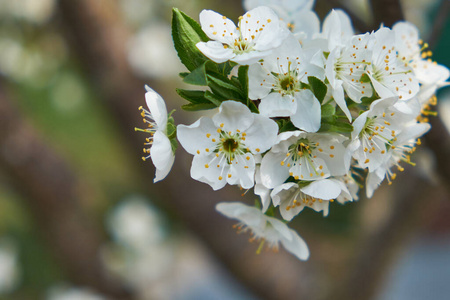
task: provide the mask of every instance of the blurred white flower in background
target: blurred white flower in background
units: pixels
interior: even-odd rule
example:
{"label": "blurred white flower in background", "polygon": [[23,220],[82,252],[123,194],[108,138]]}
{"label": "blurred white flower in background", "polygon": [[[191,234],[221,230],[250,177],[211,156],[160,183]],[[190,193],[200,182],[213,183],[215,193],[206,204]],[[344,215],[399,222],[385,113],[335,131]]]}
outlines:
{"label": "blurred white flower in background", "polygon": [[46,299],[49,300],[106,300],[106,298],[97,294],[89,289],[85,288],[70,287],[60,286],[56,286],[51,288],[48,292]]}
{"label": "blurred white flower in background", "polygon": [[106,245],[102,253],[103,259],[108,270],[120,278],[135,291],[139,299],[162,299],[160,296],[168,293],[168,289],[164,287],[164,282],[168,282],[166,278],[169,272],[172,271],[174,256],[174,251],[177,247],[171,244],[165,231],[162,218],[158,215],[158,211],[147,202],[146,199],[138,196],[131,196],[116,206],[110,215],[107,224],[109,230],[117,243]]}
{"label": "blurred white flower in background", "polygon": [[51,16],[54,10],[55,4],[55,0],[19,0],[21,1],[13,0],[0,0],[0,17],[4,18],[5,17],[21,18],[34,23],[41,24],[47,21]]}
{"label": "blurred white flower in background", "polygon": [[143,27],[130,39],[128,56],[129,62],[135,72],[144,77],[165,78],[177,76],[183,69],[183,67],[177,58],[176,60],[177,55],[173,46],[171,35],[171,28],[169,24],[160,22],[161,23],[153,23]]}
{"label": "blurred white flower in background", "polygon": [[151,246],[162,242],[165,236],[164,230],[161,225],[161,220],[154,208],[149,205],[145,200],[146,199],[136,196],[132,196],[127,199],[115,207],[108,220],[108,229],[119,244],[137,251],[144,251]]}
{"label": "blurred white flower in background", "polygon": [[7,294],[15,290],[19,283],[20,279],[20,271],[18,267],[18,254],[16,246],[9,239],[3,238],[0,242],[0,295]]}

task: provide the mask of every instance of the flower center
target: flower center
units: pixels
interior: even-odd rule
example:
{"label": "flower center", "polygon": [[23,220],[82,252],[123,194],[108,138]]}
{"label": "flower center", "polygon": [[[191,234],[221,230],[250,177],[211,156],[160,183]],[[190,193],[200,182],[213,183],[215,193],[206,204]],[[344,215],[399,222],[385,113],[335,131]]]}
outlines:
{"label": "flower center", "polygon": [[226,139],[222,144],[223,150],[230,153],[235,152],[239,145],[239,144],[235,139],[229,138],[230,139]]}
{"label": "flower center", "polygon": [[241,54],[251,52],[253,49],[253,43],[251,43],[245,40],[246,39],[238,38],[240,39],[235,39],[233,46],[233,52],[236,54]]}
{"label": "flower center", "polygon": [[316,147],[316,143],[310,143],[307,139],[303,138],[301,138],[294,144],[289,147],[289,152],[292,157],[292,160],[295,162],[304,156],[306,157],[310,157],[312,153],[312,149],[313,151]]}
{"label": "flower center", "polygon": [[244,154],[249,152],[244,143],[246,135],[246,133],[240,132],[232,133],[231,131],[227,132],[219,128],[220,134],[219,141],[217,141],[216,147],[214,150],[216,156],[220,156],[221,154],[225,157],[228,164],[231,164],[234,160],[236,156]]}

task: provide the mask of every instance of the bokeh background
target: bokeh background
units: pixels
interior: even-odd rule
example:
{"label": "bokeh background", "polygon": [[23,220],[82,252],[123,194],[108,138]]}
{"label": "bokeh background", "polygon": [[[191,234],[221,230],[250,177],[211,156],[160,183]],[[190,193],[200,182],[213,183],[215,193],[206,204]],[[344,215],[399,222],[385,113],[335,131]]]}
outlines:
{"label": "bokeh background", "polygon": [[[143,125],[137,108],[144,103],[144,83],[149,84],[165,98],[169,110],[178,109],[173,115],[177,124],[191,124],[199,115],[184,112],[179,108],[183,101],[175,92],[175,88],[184,86],[177,74],[184,70],[172,46],[170,24],[172,7],[177,7],[195,19],[203,8],[213,9],[235,20],[243,11],[240,1],[196,0],[0,0],[0,299],[96,300],[101,299],[376,299],[447,299],[450,292],[450,151],[450,89],[439,91],[438,117],[430,118],[433,127],[412,159],[418,164],[406,169],[391,186],[383,184],[372,199],[361,198],[358,202],[342,206],[334,203],[327,218],[311,211],[304,211],[292,224],[306,240],[311,250],[311,260],[302,263],[283,250],[278,253],[266,252],[256,255],[257,245],[248,242],[248,236],[236,234],[230,226],[234,223],[214,211],[216,202],[241,200],[252,203],[256,198],[231,186],[213,193],[209,186],[195,182],[189,175],[191,159],[180,147],[172,173],[161,183],[153,184],[154,168],[141,160],[144,135],[133,130]],[[375,30],[382,21],[388,26],[403,18],[416,24],[433,51],[433,60],[450,67],[450,0],[362,0],[340,1],[316,0],[315,9],[322,20],[332,7],[341,8],[350,13],[357,32]]]}

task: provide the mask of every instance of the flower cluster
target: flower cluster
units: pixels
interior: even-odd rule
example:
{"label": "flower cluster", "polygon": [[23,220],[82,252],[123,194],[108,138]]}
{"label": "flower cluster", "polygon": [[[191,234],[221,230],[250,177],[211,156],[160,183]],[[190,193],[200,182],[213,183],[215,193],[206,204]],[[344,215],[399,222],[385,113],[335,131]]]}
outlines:
{"label": "flower cluster", "polygon": [[[257,239],[276,249],[279,243],[300,259],[307,259],[310,252],[301,237],[286,225],[306,208],[328,215],[330,204],[335,201],[341,204],[357,200],[359,189],[365,185],[369,198],[384,179],[391,183],[396,176],[395,170],[403,171],[403,163],[412,164],[410,156],[420,142],[419,138],[430,129],[427,116],[433,113],[430,106],[437,100],[434,95],[437,89],[447,84],[450,70],[430,60],[431,53],[419,38],[417,28],[408,22],[399,22],[391,29],[383,26],[375,32],[356,34],[347,15],[341,10],[332,10],[321,26],[318,17],[312,10],[313,1],[276,2],[270,0],[245,1],[246,13],[238,19],[237,23],[213,11],[205,10],[200,13],[200,25],[179,10],[174,9],[172,29],[175,48],[181,60],[190,72],[180,74],[185,83],[207,87],[197,90],[177,90],[178,94],[189,102],[182,109],[193,111],[219,108],[212,117],[204,116],[191,125],[178,125],[176,132],[167,128],[167,113],[160,97],[151,90],[145,95],[150,110],[141,110],[149,129],[143,130],[151,135],[147,142],[153,146],[143,151],[149,153],[157,169],[156,181],[165,177],[173,162],[176,139],[188,153],[193,155],[191,177],[218,190],[228,184],[251,190],[261,198],[261,203],[254,208],[241,203],[219,203],[216,208],[219,212],[240,222],[236,227],[239,232],[250,230]],[[276,217],[277,206],[281,220]]]}

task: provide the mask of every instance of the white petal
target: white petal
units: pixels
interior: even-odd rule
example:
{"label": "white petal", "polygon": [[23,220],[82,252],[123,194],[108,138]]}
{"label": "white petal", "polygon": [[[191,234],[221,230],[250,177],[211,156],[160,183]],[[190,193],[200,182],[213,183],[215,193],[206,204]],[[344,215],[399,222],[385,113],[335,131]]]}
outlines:
{"label": "white petal", "polygon": [[366,194],[369,199],[373,196],[374,192],[385,178],[386,171],[387,170],[382,167],[380,167],[373,172],[369,172],[366,179]]}
{"label": "white petal", "polygon": [[268,95],[272,88],[272,86],[275,82],[274,77],[259,64],[252,64],[249,68],[248,72],[249,82],[249,98],[253,100],[261,99]]}
{"label": "white petal", "polygon": [[156,168],[156,176],[154,182],[160,181],[165,178],[171,169],[174,161],[174,156],[169,138],[163,133],[160,131],[156,131],[153,138],[153,144],[150,149],[150,153],[151,159]]}
{"label": "white petal", "polygon": [[275,207],[280,205],[283,202],[289,202],[285,200],[290,200],[296,193],[298,189],[298,185],[297,184],[292,182],[288,182],[280,185],[276,187],[272,190],[271,195],[272,200]]}
{"label": "white petal", "polygon": [[213,118],[214,123],[218,128],[223,123],[223,130],[228,131],[235,132],[238,130],[242,132],[246,131],[253,122],[254,118],[254,114],[251,113],[247,106],[239,102],[229,100],[231,101],[224,101],[219,108],[219,112]]}
{"label": "white petal", "polygon": [[364,127],[366,123],[368,114],[369,114],[369,111],[366,111],[357,117],[354,121],[352,125],[353,125],[353,130],[351,134],[353,140],[357,139],[359,135]]}
{"label": "white petal", "polygon": [[147,107],[148,105],[149,110],[153,117],[159,129],[163,131],[164,132],[166,132],[167,122],[167,109],[165,103],[163,99],[160,95],[150,88],[148,87],[149,90],[146,92],[145,96]]}
{"label": "white petal", "polygon": [[215,190],[221,189],[225,186],[227,182],[226,178],[230,168],[228,164],[224,163],[217,167],[219,159],[216,158],[215,154],[202,154],[200,155],[195,155],[192,162],[191,171],[191,177],[196,180],[208,184]]}
{"label": "white petal", "polygon": [[301,189],[303,193],[304,193],[318,199],[329,200],[337,198],[341,192],[340,185],[332,180],[325,179],[323,180],[319,180],[313,182],[307,186]]}
{"label": "white petal", "polygon": [[268,188],[274,188],[282,184],[289,176],[289,168],[285,166],[281,166],[281,161],[285,160],[286,154],[284,153],[276,153],[268,152],[263,158],[261,164],[261,180],[264,185]]}
{"label": "white petal", "polygon": [[292,240],[281,240],[281,242],[285,249],[296,256],[298,258],[302,260],[307,260],[309,257],[309,250],[307,245],[303,239],[293,230],[291,228]]}
{"label": "white petal", "polygon": [[331,176],[341,176],[346,174],[348,170],[349,162],[349,157],[346,157],[346,150],[341,141],[340,142],[337,138],[333,138],[334,135],[330,134],[331,135],[324,135],[324,138],[319,138],[315,141],[320,143],[320,147],[322,151],[316,154],[318,158],[322,158],[326,164]]}
{"label": "white petal", "polygon": [[421,136],[427,132],[431,129],[431,125],[428,123],[415,123],[412,125],[408,126],[402,130],[400,134],[397,136],[398,144],[403,143],[401,142],[405,143],[409,141],[414,140]]}
{"label": "white petal", "polygon": [[330,14],[328,14],[324,21],[323,26],[323,35],[328,38],[329,44],[329,51],[331,51],[337,47],[346,45],[346,43],[354,33],[351,23],[350,19],[344,11],[338,9],[336,10],[332,10]]}
{"label": "white petal", "polygon": [[295,100],[292,96],[287,95],[283,97],[280,93],[272,92],[265,97],[261,99],[261,102],[259,106],[260,114],[269,117],[287,117],[293,115],[297,110],[297,104]]}
{"label": "white petal", "polygon": [[222,43],[215,41],[209,41],[207,42],[200,42],[196,44],[197,48],[207,57],[211,59],[213,61],[217,63],[222,63],[229,60],[233,59],[236,55],[230,47],[225,48],[222,44]]}
{"label": "white petal", "polygon": [[254,207],[251,207],[239,202],[233,202],[229,203],[220,203],[216,205],[216,210],[226,216],[230,218],[237,219],[241,221],[249,226],[256,227],[261,227],[265,226],[266,221],[266,217],[259,210]]}
{"label": "white petal", "polygon": [[344,91],[342,85],[343,82],[340,80],[336,80],[336,84],[334,88],[333,89],[332,93],[334,100],[336,103],[341,109],[347,117],[350,122],[352,121],[352,117],[350,112],[347,106],[344,96]]}
{"label": "white petal", "polygon": [[293,124],[298,128],[304,130],[308,132],[316,132],[320,129],[321,113],[321,107],[320,103],[316,98],[313,93],[309,90],[305,90],[298,92],[295,96],[297,104],[297,110],[295,114],[290,117]]}
{"label": "white petal", "polygon": [[267,218],[267,220],[275,229],[279,234],[280,235],[282,240],[292,241],[292,235],[291,231],[286,224],[279,220],[274,218]]}
{"label": "white petal", "polygon": [[244,38],[252,39],[251,35],[254,35],[255,49],[261,51],[272,49],[278,47],[289,34],[287,27],[281,23],[274,11],[267,7],[262,6],[254,9],[244,14],[240,24],[242,34]]}
{"label": "white petal", "polygon": [[245,144],[250,150],[253,154],[259,154],[263,153],[271,148],[275,143],[277,139],[278,127],[275,121],[263,116],[254,113],[254,121],[252,125],[245,131],[247,135],[246,137]]}
{"label": "white petal", "polygon": [[251,51],[246,53],[241,54],[237,54],[234,58],[230,59],[231,60],[241,65],[250,65],[255,63],[267,56],[271,53],[271,50],[260,51],[256,50],[255,51]]}
{"label": "white petal", "polygon": [[239,32],[236,29],[234,22],[227,18],[224,19],[223,16],[214,11],[210,10],[203,10],[199,17],[202,29],[210,39],[219,41],[228,45],[232,45],[234,41],[239,36]]}
{"label": "white petal", "polygon": [[231,177],[227,176],[227,182],[232,185],[236,185],[236,184],[240,185],[243,189],[248,189],[252,188],[254,184],[255,162],[252,154],[250,153],[241,155],[237,155],[234,160],[230,166],[230,173]]}
{"label": "white petal", "polygon": [[414,71],[416,75],[419,82],[425,85],[436,84],[445,82],[449,77],[450,73],[448,68],[442,65],[436,64],[435,62],[431,62],[426,60],[421,60],[414,64],[413,65]]}
{"label": "white petal", "polygon": [[258,165],[256,168],[255,176],[255,180],[254,193],[259,196],[260,196],[262,204],[262,212],[266,212],[270,205],[271,199],[270,194],[271,190],[267,188],[262,184],[260,171],[260,167]]}
{"label": "white petal", "polygon": [[326,178],[330,176],[330,172],[328,169],[327,164],[322,158],[318,157],[315,158],[310,161],[309,159],[304,156],[299,159],[296,164],[292,166],[289,170],[294,175],[292,176],[297,177],[301,180],[310,181]]}
{"label": "white petal", "polygon": [[202,153],[207,152],[206,149],[214,149],[216,143],[213,142],[212,139],[218,140],[219,136],[217,132],[217,127],[213,123],[211,119],[206,117],[202,117],[190,126],[182,125],[177,125],[177,137],[180,143],[187,152],[193,155],[197,155]]}

